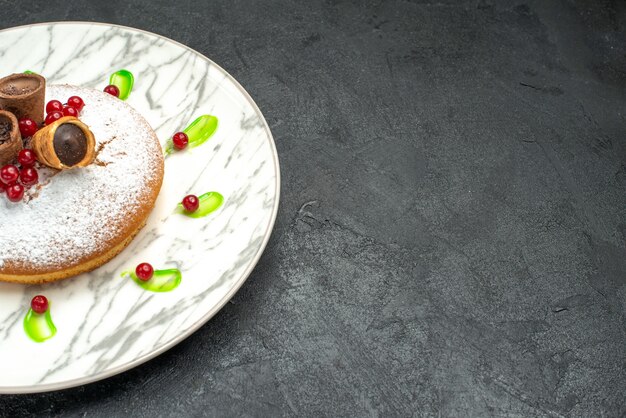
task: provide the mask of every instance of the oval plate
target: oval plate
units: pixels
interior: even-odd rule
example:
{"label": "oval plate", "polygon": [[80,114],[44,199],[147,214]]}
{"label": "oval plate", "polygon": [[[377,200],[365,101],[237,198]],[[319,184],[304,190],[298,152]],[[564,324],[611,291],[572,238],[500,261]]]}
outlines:
{"label": "oval plate", "polygon": [[[181,44],[158,35],[135,29],[111,25],[77,22],[59,22],[18,27],[0,31],[0,76],[30,70],[46,76],[48,85],[65,83],[101,89],[108,84],[109,76],[117,70],[127,69],[135,75],[134,87],[127,102],[142,114],[155,130],[163,144],[175,132],[181,130],[198,116],[208,114],[217,116],[220,122],[216,133],[202,146],[166,158],[164,186],[146,226],[124,252],[94,272],[48,285],[28,286],[0,283],[0,393],[26,393],[56,390],[93,382],[130,369],[160,354],[186,338],[219,311],[242,285],[259,259],[269,239],[276,216],[279,199],[280,176],[277,154],[270,130],[258,107],[236,80],[209,59]],[[121,273],[143,261],[149,261],[157,268],[180,268],[183,276],[180,286],[170,293],[156,293],[145,291],[131,280],[120,278]],[[50,299],[52,316],[58,331],[53,338],[42,343],[34,343],[23,331],[23,320],[33,296],[42,293]],[[205,218],[194,219],[179,215],[170,217],[182,195],[189,193],[200,194],[215,190],[224,196],[224,206]]]}

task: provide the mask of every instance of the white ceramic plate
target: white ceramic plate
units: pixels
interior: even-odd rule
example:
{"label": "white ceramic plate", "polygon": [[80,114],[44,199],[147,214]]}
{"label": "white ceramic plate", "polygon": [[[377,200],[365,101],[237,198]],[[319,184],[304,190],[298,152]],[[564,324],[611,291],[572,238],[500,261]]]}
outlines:
{"label": "white ceramic plate", "polygon": [[[130,70],[135,76],[135,84],[128,102],[146,118],[163,142],[198,116],[211,113],[219,118],[219,129],[206,144],[166,160],[164,185],[148,224],[127,249],[113,260],[94,272],[49,285],[27,286],[0,283],[0,393],[19,393],[55,390],[96,381],[132,368],[167,350],[196,330],[216,313],[239,289],[257,262],[270,236],[276,215],[279,198],[279,166],[273,139],[261,112],[247,93],[231,76],[210,60],[185,46],[157,35],[134,29],[104,24],[66,22],[24,26],[0,31],[0,75],[29,70],[45,75],[49,84],[65,83],[101,89],[108,84],[108,75],[120,69]],[[120,278],[121,273],[142,261],[149,261],[158,268],[178,267],[184,275],[180,286],[168,293],[149,293],[130,280]],[[24,333],[22,321],[35,294],[45,294],[51,302],[51,314],[58,331],[54,337],[42,343],[35,343]],[[169,215],[180,198],[189,192],[199,194],[218,190],[225,198],[224,205],[209,217],[198,219]]]}

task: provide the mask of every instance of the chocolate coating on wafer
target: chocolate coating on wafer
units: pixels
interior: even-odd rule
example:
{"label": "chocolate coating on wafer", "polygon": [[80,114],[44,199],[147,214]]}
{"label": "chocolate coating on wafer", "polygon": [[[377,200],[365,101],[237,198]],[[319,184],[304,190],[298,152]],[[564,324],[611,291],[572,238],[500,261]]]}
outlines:
{"label": "chocolate coating on wafer", "polygon": [[55,152],[61,163],[69,167],[71,167],[83,160],[87,152],[87,139],[85,133],[76,125],[65,123],[56,128],[54,135],[53,143]]}

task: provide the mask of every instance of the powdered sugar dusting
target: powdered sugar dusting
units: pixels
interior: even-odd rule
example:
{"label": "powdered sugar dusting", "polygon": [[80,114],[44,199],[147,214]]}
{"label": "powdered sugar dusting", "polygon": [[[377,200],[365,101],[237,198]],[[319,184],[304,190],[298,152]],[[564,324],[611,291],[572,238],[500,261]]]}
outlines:
{"label": "powdered sugar dusting", "polygon": [[9,265],[47,269],[72,265],[97,251],[105,250],[124,233],[124,218],[149,202],[150,193],[146,185],[159,174],[160,146],[147,122],[127,104],[103,92],[68,85],[56,86],[47,86],[46,100],[57,99],[65,102],[71,95],[79,95],[85,100],[85,106],[80,116],[81,121],[88,125],[95,136],[98,153],[95,163],[87,167],[59,172],[51,177],[52,170],[40,170],[42,188],[38,190],[32,189],[27,200],[13,204],[0,194],[0,272]]}

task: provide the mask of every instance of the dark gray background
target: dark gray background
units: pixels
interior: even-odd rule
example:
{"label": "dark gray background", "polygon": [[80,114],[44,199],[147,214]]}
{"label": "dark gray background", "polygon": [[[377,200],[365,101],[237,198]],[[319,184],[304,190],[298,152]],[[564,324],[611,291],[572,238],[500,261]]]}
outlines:
{"label": "dark gray background", "polygon": [[622,1],[333,1],[106,1],[98,5],[77,0],[29,2],[1,2],[0,27],[55,20],[103,21],[136,27],[169,36],[212,58],[238,79],[257,101],[274,133],[282,167],[282,199],[276,227],[266,252],[244,287],[214,319],[183,343],[149,363],[105,381],[57,393],[0,397],[0,415],[135,416],[613,416],[626,415],[626,3]]}

